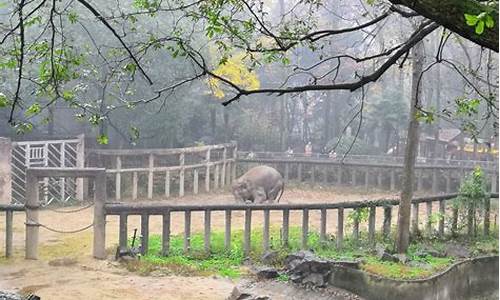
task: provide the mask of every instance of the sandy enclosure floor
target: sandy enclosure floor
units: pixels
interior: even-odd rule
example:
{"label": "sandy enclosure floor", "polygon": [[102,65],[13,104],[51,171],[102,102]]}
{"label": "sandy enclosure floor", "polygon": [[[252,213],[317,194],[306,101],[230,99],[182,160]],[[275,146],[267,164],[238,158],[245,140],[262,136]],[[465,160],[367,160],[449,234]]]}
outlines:
{"label": "sandy enclosure floor", "polygon": [[[15,213],[14,218],[14,258],[7,260],[0,258],[0,290],[10,290],[36,293],[44,299],[225,299],[230,293],[236,283],[228,279],[213,277],[182,277],[178,276],[156,277],[143,277],[127,272],[110,260],[100,261],[91,259],[92,235],[91,230],[75,234],[59,234],[40,228],[39,261],[23,261],[24,247],[24,213]],[[372,191],[356,192],[340,189],[323,189],[307,190],[295,188],[286,190],[281,202],[286,203],[338,202],[397,197],[397,194]],[[75,213],[67,214],[56,213],[50,210],[40,211],[40,223],[61,230],[74,230],[92,223],[92,208]],[[225,192],[161,200],[173,204],[195,204],[205,203],[210,204],[233,203],[233,198],[229,193]],[[118,242],[118,217],[107,217],[106,246],[111,256]],[[184,230],[184,217],[182,213],[172,213],[172,234],[181,234]],[[224,230],[224,212],[214,212],[212,216],[212,230]],[[194,212],[192,216],[192,232],[201,232],[203,228],[203,213]],[[233,212],[232,225],[233,230],[243,229],[244,219],[244,212]],[[150,221],[150,234],[161,234],[161,217],[151,216]],[[336,233],[337,213],[333,211],[328,213],[327,231],[332,234]],[[318,211],[310,211],[310,229],[314,230],[319,228],[320,216]],[[252,228],[261,229],[263,220],[262,212],[255,212],[252,217]],[[128,222],[129,236],[134,228],[140,228],[140,216],[130,216]],[[290,212],[290,226],[300,226],[302,221],[301,212]],[[282,220],[281,212],[271,212],[271,226],[280,227]],[[4,246],[5,223],[0,221],[0,255],[3,256]],[[377,231],[382,225],[382,209],[377,211]],[[54,266],[60,258],[71,258],[71,261],[60,266]],[[393,211],[393,225],[397,218],[397,211]],[[421,207],[420,214],[424,214],[425,207]],[[4,220],[4,216],[0,213],[0,220]],[[365,230],[366,223],[361,228]],[[351,228],[345,228],[348,233]]]}

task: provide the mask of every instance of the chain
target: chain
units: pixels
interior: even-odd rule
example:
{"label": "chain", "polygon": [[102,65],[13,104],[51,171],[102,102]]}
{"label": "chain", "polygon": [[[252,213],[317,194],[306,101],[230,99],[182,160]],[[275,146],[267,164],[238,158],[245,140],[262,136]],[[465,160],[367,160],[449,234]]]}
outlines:
{"label": "chain", "polygon": [[74,230],[70,230],[66,231],[62,230],[58,230],[45,225],[28,218],[28,220],[30,223],[26,225],[37,226],[39,226],[44,228],[50,231],[57,233],[65,234],[69,234],[81,232],[86,230],[90,228],[95,224],[93,223],[92,223],[82,228]]}
{"label": "chain", "polygon": [[89,208],[93,206],[94,204],[95,203],[91,202],[89,204],[83,207],[71,210],[60,210],[51,208],[46,206],[46,207],[43,208],[57,213],[74,213],[82,211]]}

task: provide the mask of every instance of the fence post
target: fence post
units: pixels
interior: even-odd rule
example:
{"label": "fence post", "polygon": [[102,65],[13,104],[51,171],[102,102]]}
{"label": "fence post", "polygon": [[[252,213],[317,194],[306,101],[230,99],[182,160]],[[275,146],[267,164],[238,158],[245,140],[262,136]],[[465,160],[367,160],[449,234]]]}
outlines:
{"label": "fence post", "polygon": [[245,256],[248,256],[250,252],[251,248],[251,221],[252,213],[251,209],[246,209],[245,212],[244,234],[244,252]]}
{"label": "fence post", "polygon": [[308,240],[309,228],[309,211],[306,207],[304,210],[303,208],[302,232],[302,249],[307,249]]}
{"label": "fence post", "polygon": [[[78,142],[76,146],[76,167],[80,168],[84,168],[85,166],[85,134],[81,134],[77,136]],[[87,186],[87,179],[81,178],[76,178],[76,199],[81,201],[84,200],[85,194],[86,189],[85,186]]]}
{"label": "fence post", "polygon": [[359,208],[354,209],[354,211],[355,213],[356,211],[356,216],[353,220],[353,237],[355,241],[358,241],[359,239],[359,218],[358,216]]}
{"label": "fence post", "polygon": [[427,218],[426,231],[428,235],[431,235],[432,233],[432,203],[433,202],[430,201],[426,202],[426,210]]}
{"label": "fence post", "polygon": [[483,229],[483,233],[485,236],[489,235],[490,229],[490,202],[491,200],[489,196],[484,200],[484,214]]}
{"label": "fence post", "polygon": [[217,164],[215,165],[214,178],[214,188],[217,189],[219,188],[219,175],[220,169],[219,164]]}
{"label": "fence post", "polygon": [[327,212],[326,208],[322,208],[321,210],[320,225],[320,240],[321,242],[325,242],[326,240],[326,234],[327,216]]}
{"label": "fence post", "polygon": [[433,194],[436,194],[438,191],[438,181],[437,170],[438,169],[434,168],[432,170],[432,190]]}
{"label": "fence post", "polygon": [[95,188],[94,199],[94,218],[93,227],[94,231],[93,246],[93,254],[94,258],[101,259],[106,259],[105,244],[105,228],[106,218],[105,214],[104,207],[106,200],[106,174],[104,170],[98,173],[98,175],[94,177],[94,184]]}
{"label": "fence post", "polygon": [[116,200],[120,200],[121,198],[121,158],[118,154],[118,156],[116,156],[116,165],[115,184],[115,198]]}
{"label": "fence post", "polygon": [[0,183],[0,203],[5,204],[10,204],[12,201],[12,181],[11,177],[12,173],[12,151],[13,149],[11,141],[9,138],[0,137],[0,178],[4,178]]}
{"label": "fence post", "polygon": [[148,169],[148,188],[147,186],[148,192],[148,199],[152,199],[153,195],[154,180],[153,175],[154,177],[154,171],[153,173],[154,167],[154,157],[153,153],[150,153],[148,159],[149,164]]}
{"label": "fence post", "polygon": [[119,250],[120,252],[128,250],[127,249],[127,217],[128,217],[126,213],[121,213],[119,216]]}
{"label": "fence post", "polygon": [[205,191],[208,192],[210,191],[210,149],[208,149],[206,155],[206,165],[205,182]]}
{"label": "fence post", "polygon": [[198,194],[198,170],[195,168],[193,171],[193,192],[195,195]]}
{"label": "fence post", "polygon": [[132,177],[132,199],[135,200],[137,199],[138,183],[138,176],[137,172],[133,172]]}
{"label": "fence post", "polygon": [[167,210],[163,213],[162,218],[162,255],[165,256],[169,255],[170,243],[170,233],[171,219],[171,215],[169,210]]}
{"label": "fence post", "polygon": [[289,235],[289,209],[284,209],[283,212],[283,219],[282,238],[282,242],[284,247],[288,247]]}
{"label": "fence post", "polygon": [[146,255],[148,251],[149,247],[149,215],[147,214],[142,214],[141,217],[141,253],[142,255]]}
{"label": "fence post", "polygon": [[236,178],[237,158],[237,145],[238,144],[234,143],[233,156],[234,161],[232,171],[232,175],[231,173],[232,178],[231,182],[233,182]]}
{"label": "fence post", "polygon": [[168,170],[166,170],[165,177],[165,197],[170,197],[170,171]]}
{"label": "fence post", "polygon": [[497,186],[498,182],[497,179],[497,175],[492,175],[491,178],[491,193],[496,193],[497,191]]}
{"label": "fence post", "polygon": [[376,208],[375,206],[371,206],[369,212],[369,219],[368,230],[369,242],[372,243],[374,242],[375,238],[375,230],[376,212]]}
{"label": "fence post", "polygon": [[185,162],[185,155],[183,151],[180,155],[179,159],[180,165],[179,182],[179,197],[183,197],[184,196],[185,172],[185,166],[184,168]]}
{"label": "fence post", "polygon": [[263,248],[265,254],[270,249],[269,238],[270,217],[270,211],[269,209],[265,209],[263,212],[264,217],[263,230]]}
{"label": "fence post", "polygon": [[221,171],[221,182],[220,186],[223,187],[226,185],[226,162],[227,150],[225,146],[223,149],[223,161]]}
{"label": "fence post", "polygon": [[211,223],[211,210],[207,209],[205,210],[204,219],[204,249],[206,253],[210,253],[211,247],[210,243]]}
{"label": "fence post", "polygon": [[392,213],[392,207],[390,206],[385,206],[384,209],[384,213],[383,230],[383,234],[386,238],[390,236],[391,225]]}
{"label": "fence post", "polygon": [[7,258],[11,257],[12,253],[13,230],[13,211],[11,210],[7,210],[6,213],[6,226],[5,247],[5,255]]}
{"label": "fence post", "polygon": [[419,203],[412,203],[412,211],[411,209],[412,217],[412,233],[416,235],[418,234],[419,228],[418,230],[419,216]]}
{"label": "fence post", "polygon": [[186,210],[185,212],[184,233],[184,252],[185,254],[189,253],[190,249],[190,244],[191,224],[191,212],[190,210]]}
{"label": "fence post", "polygon": [[224,246],[226,250],[230,250],[231,238],[231,211],[230,209],[226,209],[225,212],[225,235]]}
{"label": "fence post", "polygon": [[445,200],[440,200],[439,203],[439,224],[438,228],[439,234],[440,236],[444,236],[445,218]]}
{"label": "fence post", "polygon": [[337,224],[338,222],[337,229],[337,238],[336,243],[338,249],[342,248],[343,239],[344,231],[343,226],[344,222],[344,209],[342,208],[338,208],[338,217]]}

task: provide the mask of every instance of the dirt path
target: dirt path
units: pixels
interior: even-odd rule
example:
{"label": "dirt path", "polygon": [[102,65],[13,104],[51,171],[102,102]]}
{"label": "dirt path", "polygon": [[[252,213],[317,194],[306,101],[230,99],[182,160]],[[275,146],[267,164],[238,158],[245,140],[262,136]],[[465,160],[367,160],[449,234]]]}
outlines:
{"label": "dirt path", "polygon": [[[220,299],[225,299],[231,292],[236,283],[228,279],[213,277],[182,277],[178,276],[156,277],[151,276],[145,277],[130,273],[110,260],[98,261],[91,258],[92,236],[91,230],[76,234],[67,235],[51,232],[42,228],[40,234],[39,261],[23,261],[24,241],[24,213],[16,213],[14,217],[14,243],[15,251],[13,259],[7,260],[0,258],[0,290],[33,292],[45,299]],[[318,189],[314,190],[288,189],[283,198],[285,203],[335,202],[394,197],[394,194],[380,193],[349,193],[345,190],[337,189]],[[44,210],[40,212],[40,223],[57,229],[68,230],[84,227],[92,222],[92,209],[87,209],[77,213],[65,214]],[[173,204],[186,203],[233,203],[230,193],[202,195],[179,199],[163,200]],[[118,240],[118,218],[112,217],[107,220],[107,248],[111,257]],[[183,232],[184,219],[182,214],[174,213],[172,217],[172,234]],[[194,213],[192,219],[192,232],[202,231],[203,217]],[[153,216],[150,220],[150,233],[161,233],[161,219]],[[214,213],[212,220],[214,229],[222,229],[224,225],[224,217],[222,213]],[[243,213],[233,213],[233,229],[243,229]],[[3,256],[5,227],[4,222],[0,222],[0,255]],[[336,214],[330,214],[328,222],[328,232],[335,232]],[[129,217],[129,231],[140,227],[139,217]],[[319,228],[319,213],[311,212],[311,228]],[[290,225],[301,225],[301,214],[291,213]],[[278,226],[281,222],[281,214],[272,214],[270,223]],[[252,221],[252,226],[261,227],[262,219],[257,212]],[[4,216],[0,214],[0,221]],[[66,259],[60,263],[61,258]]]}

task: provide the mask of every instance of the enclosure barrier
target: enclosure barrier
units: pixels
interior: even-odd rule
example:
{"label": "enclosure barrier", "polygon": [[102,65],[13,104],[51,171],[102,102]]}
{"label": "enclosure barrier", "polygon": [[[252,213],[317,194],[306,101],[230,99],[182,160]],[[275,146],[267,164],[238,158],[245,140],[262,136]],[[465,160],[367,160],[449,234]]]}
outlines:
{"label": "enclosure barrier", "polygon": [[[334,160],[307,158],[243,158],[238,158],[239,173],[242,173],[254,165],[266,164],[274,167],[281,172],[286,181],[293,180],[315,184],[333,184],[337,186],[345,185],[353,187],[363,186],[366,190],[371,187],[382,189],[397,190],[402,181],[403,168],[401,164],[345,162]],[[456,192],[464,176],[473,170],[474,166],[428,165],[415,165],[415,191],[431,190],[434,195],[443,190],[447,193]],[[498,168],[482,170],[489,179],[491,193],[498,193]]]}
{"label": "enclosure barrier", "polygon": [[[384,217],[382,229],[383,235],[387,237],[390,233],[391,228],[392,208],[400,203],[398,199],[384,199],[380,200],[319,204],[259,204],[247,205],[243,204],[223,205],[180,205],[107,203],[104,207],[104,216],[115,215],[119,216],[119,250],[125,250],[127,246],[127,218],[131,215],[139,215],[141,219],[141,250],[142,254],[148,253],[149,229],[149,216],[154,215],[161,215],[163,220],[162,239],[162,255],[168,255],[170,248],[170,226],[172,212],[184,212],[184,249],[185,253],[190,253],[191,219],[191,213],[195,211],[204,211],[204,249],[208,254],[211,250],[210,240],[211,228],[211,214],[215,211],[225,211],[225,249],[230,249],[231,239],[231,227],[232,211],[244,211],[244,241],[243,245],[244,253],[249,254],[251,247],[251,234],[252,212],[257,211],[263,211],[263,237],[262,246],[264,251],[268,251],[270,247],[270,211],[282,211],[281,241],[283,246],[288,246],[289,239],[290,211],[302,211],[302,231],[301,244],[304,249],[308,247],[309,225],[309,213],[315,210],[320,212],[320,240],[325,241],[327,237],[327,222],[328,210],[337,210],[338,218],[336,241],[337,247],[342,247],[344,236],[344,210],[349,209],[358,210],[364,208],[369,208],[368,229],[368,239],[373,243],[375,236],[376,207],[381,207],[384,211]],[[419,204],[426,204],[426,222],[425,229],[428,233],[433,229],[432,212],[432,203],[439,202],[439,213],[443,216],[451,209],[452,217],[452,232],[457,232],[458,212],[456,208],[446,209],[445,201],[456,198],[459,194],[448,194],[436,196],[418,198],[412,199],[412,230],[415,234],[420,230],[418,221]],[[490,223],[490,199],[484,203],[485,212],[483,222],[485,234],[489,233]],[[354,218],[353,227],[353,235],[355,239],[359,238],[359,220]],[[438,225],[438,234],[442,236],[445,232],[444,218],[440,218]],[[469,233],[473,229],[473,223],[467,223]],[[491,198],[498,198],[498,194],[491,194]],[[104,244],[100,245],[104,250]]]}
{"label": "enclosure barrier", "polygon": [[[110,191],[114,188],[116,200],[121,200],[123,196],[122,188],[124,183],[124,176],[128,174],[131,189],[130,196],[134,200],[141,196],[138,188],[141,175],[147,175],[147,188],[146,197],[151,200],[160,185],[164,192],[155,194],[167,197],[171,197],[174,182],[176,184],[178,196],[181,197],[185,195],[187,183],[191,185],[193,194],[199,194],[200,177],[204,178],[204,189],[207,193],[212,189],[217,189],[231,183],[235,175],[237,146],[235,142],[225,144],[173,149],[87,149],[88,156],[87,163],[89,167],[106,167],[106,173],[115,179],[109,178],[108,182],[111,186]],[[158,180],[164,180],[159,184]]]}
{"label": "enclosure barrier", "polygon": [[0,203],[0,212],[5,212],[5,257],[9,258],[12,254],[13,246],[12,248],[13,238],[13,220],[14,212],[24,211],[24,206],[22,205],[9,204],[5,205]]}

